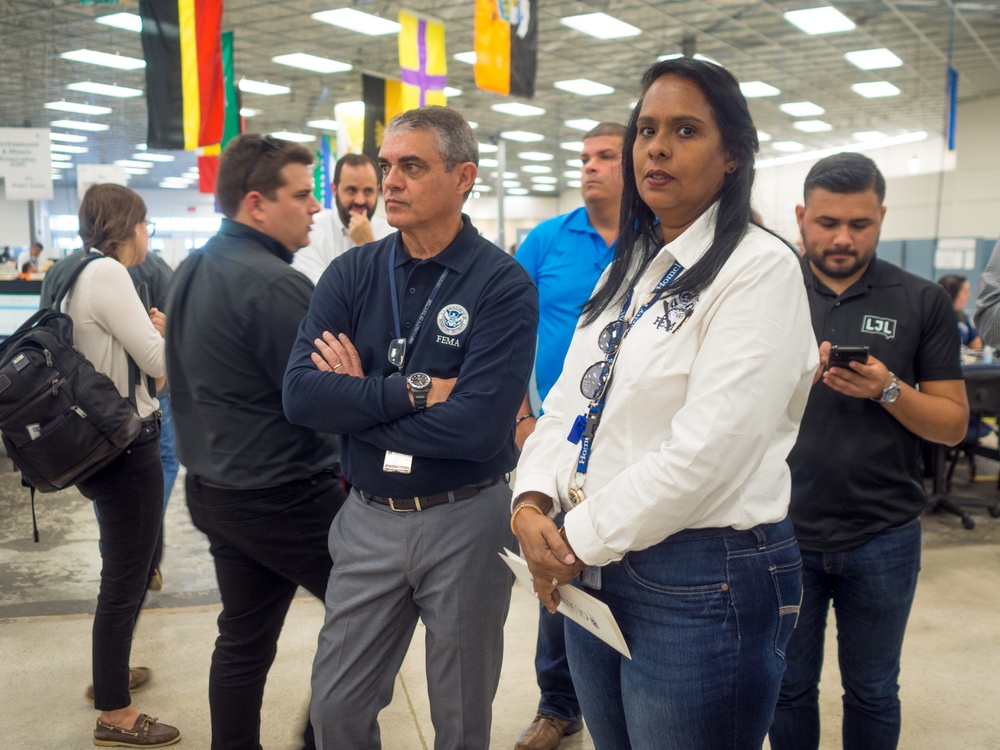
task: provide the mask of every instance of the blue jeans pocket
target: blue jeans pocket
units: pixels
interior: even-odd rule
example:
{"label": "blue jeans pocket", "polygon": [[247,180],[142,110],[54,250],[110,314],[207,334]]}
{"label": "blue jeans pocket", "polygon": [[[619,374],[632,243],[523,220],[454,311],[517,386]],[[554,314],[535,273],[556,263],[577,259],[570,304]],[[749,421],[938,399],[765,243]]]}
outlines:
{"label": "blue jeans pocket", "polygon": [[786,648],[793,631],[797,624],[802,602],[803,589],[802,582],[802,565],[801,560],[797,560],[793,563],[769,566],[769,571],[774,585],[778,609],[778,625],[775,638],[775,652],[784,660]]}

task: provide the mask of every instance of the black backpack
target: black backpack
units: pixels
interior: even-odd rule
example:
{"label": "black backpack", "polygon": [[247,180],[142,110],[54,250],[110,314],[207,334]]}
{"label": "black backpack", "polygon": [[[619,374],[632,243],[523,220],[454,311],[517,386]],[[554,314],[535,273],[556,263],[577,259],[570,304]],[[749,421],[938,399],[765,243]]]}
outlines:
{"label": "black backpack", "polygon": [[110,378],[97,370],[73,344],[73,321],[67,314],[60,312],[61,303],[86,265],[105,256],[91,252],[76,266],[59,291],[51,307],[39,310],[0,346],[0,433],[8,454],[22,475],[22,483],[31,488],[32,513],[35,542],[39,540],[34,511],[34,492],[52,492],[66,488],[90,477],[118,457],[139,434],[142,426],[135,403],[136,365],[129,356],[129,398],[123,398]]}

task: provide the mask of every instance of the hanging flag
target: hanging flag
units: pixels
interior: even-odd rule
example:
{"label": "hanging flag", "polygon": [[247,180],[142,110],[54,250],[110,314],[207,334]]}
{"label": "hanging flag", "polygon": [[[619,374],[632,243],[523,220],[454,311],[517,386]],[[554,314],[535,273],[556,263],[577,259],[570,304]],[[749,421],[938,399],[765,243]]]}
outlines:
{"label": "hanging flag", "polygon": [[146,63],[146,88],[149,118],[147,143],[150,148],[190,149],[221,143],[224,115],[223,75],[220,30],[223,0],[140,0],[139,10],[142,21],[141,37]]}
{"label": "hanging flag", "polygon": [[402,96],[404,86],[401,82],[362,74],[363,101],[365,105],[363,145],[363,153],[377,161],[385,126],[393,117],[403,111]]}
{"label": "hanging flag", "polygon": [[477,58],[474,66],[475,84],[481,89],[508,95],[529,98],[534,96],[535,80],[537,64],[537,0],[475,0],[474,50]]}
{"label": "hanging flag", "polygon": [[233,32],[229,31],[221,34],[222,65],[225,97],[224,102],[224,118],[221,142],[217,145],[207,146],[202,149],[198,157],[199,181],[199,192],[214,194],[220,155],[228,142],[243,132],[245,124],[240,113],[241,107],[240,93],[235,79],[233,51]]}
{"label": "hanging flag", "polygon": [[326,209],[332,208],[333,204],[331,186],[334,167],[337,156],[337,136],[333,134],[321,134],[319,140],[319,147],[316,153],[317,160],[314,169],[314,195],[319,203]]}
{"label": "hanging flag", "polygon": [[445,32],[443,23],[433,21],[402,11],[398,18],[401,28],[398,37],[399,58],[402,81],[402,112],[424,105],[447,105],[445,91],[447,70],[445,44]]}
{"label": "hanging flag", "polygon": [[947,147],[949,151],[954,151],[956,146],[957,104],[958,71],[949,65],[947,72],[948,119],[947,120]]}

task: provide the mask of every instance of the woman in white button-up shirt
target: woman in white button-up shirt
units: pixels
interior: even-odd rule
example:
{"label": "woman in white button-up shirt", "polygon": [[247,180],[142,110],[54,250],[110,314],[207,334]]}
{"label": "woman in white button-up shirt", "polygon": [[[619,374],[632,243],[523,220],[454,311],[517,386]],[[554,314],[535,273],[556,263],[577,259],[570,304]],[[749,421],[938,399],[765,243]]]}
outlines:
{"label": "woman in white button-up shirt", "polygon": [[[641,96],[631,116],[623,148],[624,195],[616,258],[586,307],[558,380],[519,462],[512,521],[533,575],[536,593],[551,610],[560,602],[557,588],[580,575],[586,590],[610,606],[633,657],[629,660],[580,627],[567,621],[567,653],[584,714],[597,748],[760,748],[769,726],[784,665],[783,650],[796,620],[801,591],[800,558],[787,512],[791,482],[785,459],[793,444],[819,359],[797,257],[783,241],[751,222],[750,200],[758,136],[736,79],[719,66],[684,58],[655,64],[643,76]],[[560,510],[567,511],[563,530],[549,520]]]}

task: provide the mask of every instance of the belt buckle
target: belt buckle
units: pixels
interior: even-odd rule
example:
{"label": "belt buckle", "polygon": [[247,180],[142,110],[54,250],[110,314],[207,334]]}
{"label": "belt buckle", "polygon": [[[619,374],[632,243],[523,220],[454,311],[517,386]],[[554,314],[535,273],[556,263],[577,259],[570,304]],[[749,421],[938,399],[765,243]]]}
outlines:
{"label": "belt buckle", "polygon": [[414,497],[415,508],[397,508],[394,503],[394,498],[388,498],[389,508],[395,512],[412,512],[422,510],[419,497]]}

